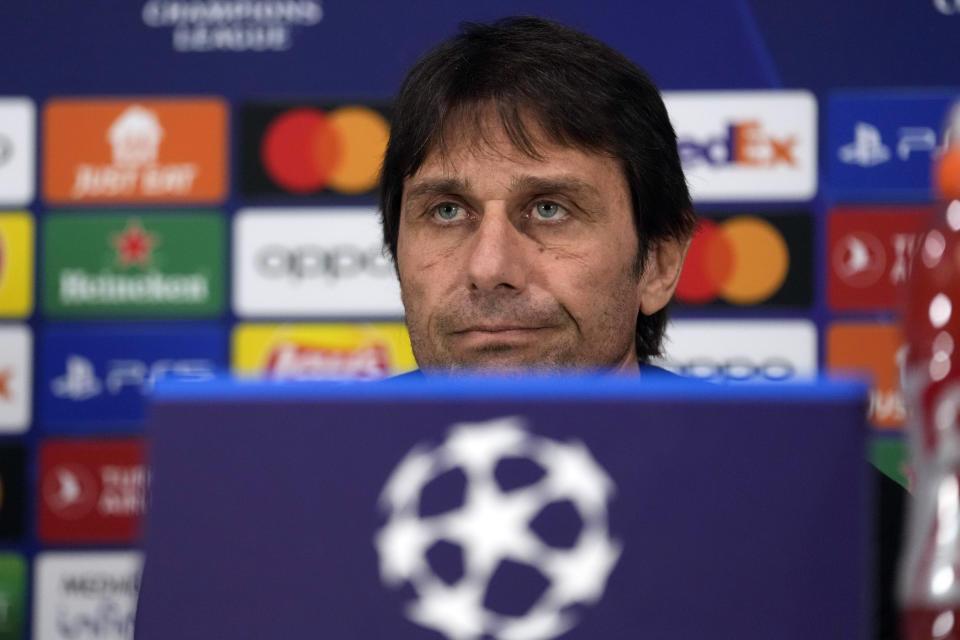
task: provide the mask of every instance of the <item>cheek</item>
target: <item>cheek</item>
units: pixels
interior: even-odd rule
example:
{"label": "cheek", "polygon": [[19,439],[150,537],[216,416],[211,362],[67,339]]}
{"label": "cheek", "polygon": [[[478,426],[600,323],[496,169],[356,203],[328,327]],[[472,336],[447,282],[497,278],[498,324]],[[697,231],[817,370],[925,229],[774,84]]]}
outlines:
{"label": "cheek", "polygon": [[554,251],[542,253],[538,271],[544,276],[544,286],[568,311],[584,330],[598,326],[609,326],[623,322],[633,325],[639,305],[637,290],[638,279],[634,268],[636,247],[631,248],[628,242],[621,246],[610,246],[610,243],[575,252]]}

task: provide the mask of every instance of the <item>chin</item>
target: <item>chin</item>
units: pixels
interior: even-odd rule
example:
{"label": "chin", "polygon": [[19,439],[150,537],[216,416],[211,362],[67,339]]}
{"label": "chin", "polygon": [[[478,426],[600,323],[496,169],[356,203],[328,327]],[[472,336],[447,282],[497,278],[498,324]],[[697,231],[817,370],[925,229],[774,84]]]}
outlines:
{"label": "chin", "polygon": [[556,373],[562,371],[578,371],[597,368],[586,365],[579,365],[557,353],[547,352],[532,353],[528,350],[520,350],[513,348],[501,348],[450,354],[431,362],[418,361],[423,370],[450,373],[473,373],[485,375],[513,376]]}

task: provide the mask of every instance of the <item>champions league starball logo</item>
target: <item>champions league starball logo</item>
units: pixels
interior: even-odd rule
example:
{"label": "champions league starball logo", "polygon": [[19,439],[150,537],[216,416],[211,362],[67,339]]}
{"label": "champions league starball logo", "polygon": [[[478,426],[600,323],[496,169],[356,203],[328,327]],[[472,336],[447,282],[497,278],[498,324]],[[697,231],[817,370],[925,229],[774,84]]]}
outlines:
{"label": "champions league starball logo", "polygon": [[[391,587],[410,586],[416,595],[406,606],[405,615],[416,624],[440,632],[450,640],[548,640],[564,633],[579,623],[573,606],[598,603],[611,573],[621,554],[621,544],[609,535],[607,505],[616,490],[611,479],[580,441],[562,442],[527,433],[519,418],[507,417],[486,422],[453,424],[445,441],[434,449],[419,445],[408,453],[389,477],[379,500],[388,520],[375,536],[382,582]],[[438,508],[436,495],[445,495]]]}

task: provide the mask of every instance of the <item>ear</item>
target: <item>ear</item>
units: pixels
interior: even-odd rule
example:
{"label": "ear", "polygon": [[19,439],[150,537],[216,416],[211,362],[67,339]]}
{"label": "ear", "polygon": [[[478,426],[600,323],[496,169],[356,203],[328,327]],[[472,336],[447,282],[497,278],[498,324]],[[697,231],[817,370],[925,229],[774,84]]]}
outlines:
{"label": "ear", "polygon": [[666,238],[656,243],[652,243],[647,255],[642,276],[638,285],[638,293],[640,304],[640,311],[645,315],[651,315],[665,307],[672,297],[678,283],[686,255],[693,237],[681,240]]}

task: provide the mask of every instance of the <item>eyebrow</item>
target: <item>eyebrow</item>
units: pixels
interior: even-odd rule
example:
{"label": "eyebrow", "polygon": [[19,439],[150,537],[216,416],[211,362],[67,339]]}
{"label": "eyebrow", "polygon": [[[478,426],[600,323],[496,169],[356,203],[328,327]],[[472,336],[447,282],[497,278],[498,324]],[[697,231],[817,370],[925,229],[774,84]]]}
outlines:
{"label": "eyebrow", "polygon": [[[564,175],[552,177],[541,177],[525,175],[514,178],[510,187],[511,192],[532,193],[568,193],[595,197],[599,197],[599,191],[590,183],[575,176]],[[421,180],[405,190],[405,195],[410,199],[425,196],[455,194],[467,194],[470,190],[469,180],[460,178],[439,178]]]}
{"label": "eyebrow", "polygon": [[512,180],[511,190],[515,192],[536,193],[546,194],[551,193],[565,193],[596,198],[601,195],[594,185],[575,176],[565,175],[552,177],[520,176]]}
{"label": "eyebrow", "polygon": [[467,194],[471,188],[468,180],[457,178],[442,178],[440,179],[428,179],[417,182],[406,190],[404,196],[411,199],[426,196],[457,194]]}

